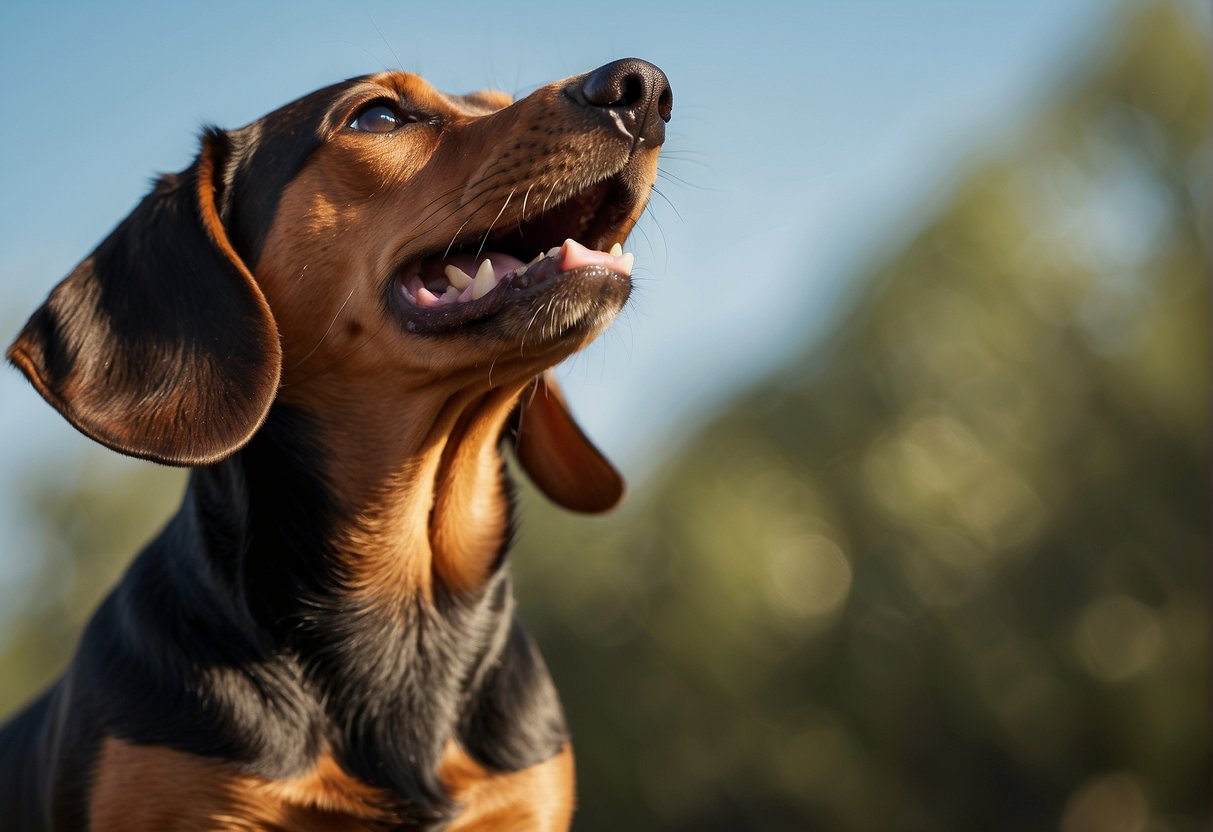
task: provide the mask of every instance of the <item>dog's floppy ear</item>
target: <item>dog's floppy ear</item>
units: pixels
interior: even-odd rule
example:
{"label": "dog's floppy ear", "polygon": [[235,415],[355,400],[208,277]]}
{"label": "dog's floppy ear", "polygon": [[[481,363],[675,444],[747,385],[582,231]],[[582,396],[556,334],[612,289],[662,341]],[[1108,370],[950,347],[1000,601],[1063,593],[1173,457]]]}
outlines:
{"label": "dog's floppy ear", "polygon": [[232,247],[218,213],[216,189],[222,187],[227,144],[224,134],[213,130],[204,137],[198,159],[183,173],[164,177],[123,222],[52,291],[9,348],[8,356],[48,402],[84,434],[121,453],[175,465],[205,464],[220,459],[244,445],[263,421],[277,390],[282,356],[276,326],[265,299],[248,269]]}
{"label": "dog's floppy ear", "polygon": [[601,513],[615,507],[623,497],[625,486],[622,476],[589,439],[575,421],[552,372],[548,371],[538,379],[520,402],[515,433],[515,450],[522,467],[538,488],[552,501],[570,510],[586,513]]}

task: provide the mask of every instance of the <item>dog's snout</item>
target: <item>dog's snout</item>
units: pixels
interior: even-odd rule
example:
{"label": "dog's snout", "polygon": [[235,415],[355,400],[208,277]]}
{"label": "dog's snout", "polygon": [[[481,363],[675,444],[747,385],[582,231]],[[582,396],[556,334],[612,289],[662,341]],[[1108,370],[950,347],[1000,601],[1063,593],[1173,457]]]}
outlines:
{"label": "dog's snout", "polygon": [[665,125],[670,119],[672,111],[672,93],[668,79],[662,70],[649,62],[635,58],[626,58],[609,63],[581,77],[569,89],[570,95],[581,104],[606,114],[633,137],[653,146],[662,145],[665,135]]}

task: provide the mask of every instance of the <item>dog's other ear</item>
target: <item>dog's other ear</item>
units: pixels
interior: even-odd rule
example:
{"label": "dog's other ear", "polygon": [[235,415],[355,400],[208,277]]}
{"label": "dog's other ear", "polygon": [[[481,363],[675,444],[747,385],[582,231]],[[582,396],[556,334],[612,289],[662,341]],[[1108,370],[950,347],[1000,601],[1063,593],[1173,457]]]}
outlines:
{"label": "dog's other ear", "polygon": [[277,390],[282,356],[276,325],[266,302],[249,270],[232,247],[218,213],[216,189],[222,188],[228,144],[224,133],[208,131],[196,162],[181,174],[165,176],[122,223],[52,291],[9,348],[7,355],[51,405],[88,437],[122,453],[178,466],[211,463],[239,449],[263,422]]}
{"label": "dog's other ear", "polygon": [[567,509],[585,513],[601,513],[615,507],[623,497],[625,484],[619,472],[594,445],[576,423],[552,372],[548,370],[525,395],[519,406],[515,435],[515,450],[521,465],[533,482],[549,499]]}

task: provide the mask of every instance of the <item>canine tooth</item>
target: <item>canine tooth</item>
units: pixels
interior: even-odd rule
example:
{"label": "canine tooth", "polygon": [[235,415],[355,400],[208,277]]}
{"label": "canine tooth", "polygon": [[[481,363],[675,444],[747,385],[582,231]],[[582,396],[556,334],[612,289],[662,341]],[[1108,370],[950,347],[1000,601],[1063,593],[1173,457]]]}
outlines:
{"label": "canine tooth", "polygon": [[562,250],[563,246],[556,246],[547,251],[545,257],[553,257]]}
{"label": "canine tooth", "polygon": [[490,260],[486,258],[480,266],[474,279],[472,296],[473,300],[479,299],[496,287],[496,281],[492,264]]}
{"label": "canine tooth", "polygon": [[623,263],[623,273],[629,277],[632,273],[634,261],[634,254],[630,252],[622,255]]}
{"label": "canine tooth", "polygon": [[465,288],[472,283],[472,278],[455,265],[447,265],[444,270],[444,274],[453,286],[460,290]]}
{"label": "canine tooth", "polygon": [[617,257],[622,256],[623,252],[622,247],[620,243],[615,243],[609,251],[610,255]]}

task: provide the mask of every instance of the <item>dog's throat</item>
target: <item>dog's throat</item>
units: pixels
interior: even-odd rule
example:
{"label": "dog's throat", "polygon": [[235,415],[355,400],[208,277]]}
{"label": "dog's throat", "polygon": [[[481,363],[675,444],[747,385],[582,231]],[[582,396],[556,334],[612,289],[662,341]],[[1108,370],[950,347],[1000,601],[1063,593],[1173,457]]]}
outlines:
{"label": "dog's throat", "polygon": [[[520,393],[516,385],[420,407],[416,395],[403,421],[409,429],[393,431],[390,421],[402,409],[383,408],[384,420],[320,426],[321,445],[326,447],[327,484],[337,509],[329,536],[351,592],[361,601],[375,606],[391,605],[415,596],[430,598],[440,591],[463,592],[475,590],[485,584],[496,566],[510,527],[510,503],[499,443],[505,425]],[[381,437],[375,448],[367,448],[366,436]]]}

